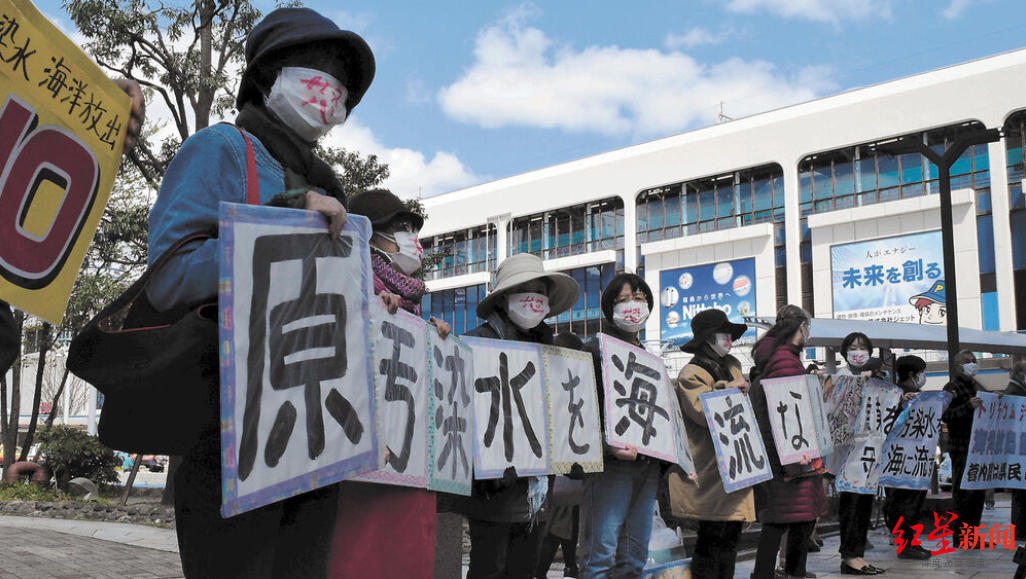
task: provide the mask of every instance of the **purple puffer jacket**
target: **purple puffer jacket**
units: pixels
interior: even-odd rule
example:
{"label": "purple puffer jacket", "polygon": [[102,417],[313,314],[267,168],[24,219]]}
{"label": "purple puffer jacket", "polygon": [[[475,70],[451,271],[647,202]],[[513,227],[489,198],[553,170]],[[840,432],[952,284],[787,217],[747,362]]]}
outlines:
{"label": "purple puffer jacket", "polygon": [[[775,478],[755,486],[756,519],[763,523],[784,524],[811,521],[826,513],[826,497],[822,473],[822,461],[817,459],[810,473],[808,467],[801,468],[797,465],[781,466],[770,427],[765,394],[759,381],[752,385],[749,395],[763,438]],[[753,357],[762,374],[759,379],[775,378],[804,374],[804,368],[800,360],[798,346],[788,343],[773,349],[772,338],[757,344]],[[807,471],[799,474],[799,470]]]}

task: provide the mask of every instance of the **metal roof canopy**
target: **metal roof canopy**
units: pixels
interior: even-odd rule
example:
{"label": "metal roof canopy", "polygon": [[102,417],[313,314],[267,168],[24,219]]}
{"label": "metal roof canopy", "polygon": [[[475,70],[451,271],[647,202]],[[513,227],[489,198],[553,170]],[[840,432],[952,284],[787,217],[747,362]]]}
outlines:
{"label": "metal roof canopy", "polygon": [[[839,347],[845,336],[853,332],[860,332],[869,336],[875,347],[899,349],[947,350],[947,331],[945,325],[929,325],[845,319],[812,318],[810,336],[806,345],[810,347]],[[976,352],[983,352],[1026,355],[1026,335],[1010,332],[986,331],[959,327],[959,338],[961,348]],[[775,317],[768,316],[744,317],[745,323],[752,326],[768,329],[775,322]]]}

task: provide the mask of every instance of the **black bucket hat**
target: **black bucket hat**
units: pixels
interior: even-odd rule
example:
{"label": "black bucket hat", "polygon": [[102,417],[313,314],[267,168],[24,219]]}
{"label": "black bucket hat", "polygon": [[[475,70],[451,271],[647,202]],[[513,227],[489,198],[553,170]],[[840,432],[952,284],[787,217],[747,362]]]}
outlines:
{"label": "black bucket hat", "polygon": [[727,333],[731,335],[733,340],[738,340],[747,330],[749,326],[731,322],[725,312],[719,309],[711,308],[700,312],[691,319],[691,326],[693,338],[679,348],[684,352],[695,353],[717,333]]}
{"label": "black bucket hat", "polygon": [[274,54],[291,47],[318,43],[335,47],[339,56],[346,64],[347,78],[344,83],[348,92],[346,107],[349,112],[358,104],[369,87],[375,75],[375,60],[369,45],[356,33],[340,29],[334,22],[309,8],[298,7],[294,8],[280,8],[271,12],[252,29],[246,41],[245,54],[247,65],[242,77],[236,103],[239,108],[248,101],[258,101],[263,97],[255,77],[255,70],[273,60]]}
{"label": "black bucket hat", "polygon": [[423,217],[410,210],[400,198],[387,189],[373,189],[359,193],[349,201],[348,212],[367,217],[370,221],[374,230],[379,230],[386,226],[398,217],[408,219],[418,231],[423,227]]}

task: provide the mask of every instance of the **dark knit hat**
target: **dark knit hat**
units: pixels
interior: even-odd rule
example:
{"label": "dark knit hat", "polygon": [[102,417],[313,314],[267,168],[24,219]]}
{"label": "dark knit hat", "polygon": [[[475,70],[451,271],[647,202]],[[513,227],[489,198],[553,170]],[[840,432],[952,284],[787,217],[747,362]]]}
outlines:
{"label": "dark knit hat", "polygon": [[418,231],[423,225],[423,218],[409,209],[401,199],[387,189],[373,189],[359,193],[349,201],[348,212],[367,217],[370,221],[374,230],[380,230],[397,218],[401,217],[409,220]]}
{"label": "dark knit hat", "polygon": [[251,31],[247,39],[245,50],[247,65],[242,77],[236,103],[239,108],[248,101],[259,101],[262,96],[255,71],[264,66],[273,65],[275,54],[291,47],[314,44],[322,44],[326,47],[333,47],[339,58],[346,63],[346,78],[344,83],[348,92],[346,107],[349,112],[358,104],[369,87],[375,75],[375,62],[373,54],[367,43],[356,33],[341,29],[331,20],[308,8],[280,8],[268,14]]}
{"label": "dark knit hat", "polygon": [[703,344],[710,341],[716,333],[725,333],[730,334],[733,340],[738,340],[748,329],[747,325],[734,323],[730,321],[727,315],[723,310],[712,308],[700,312],[691,319],[691,326],[693,338],[679,348],[683,351],[693,353],[697,352]]}

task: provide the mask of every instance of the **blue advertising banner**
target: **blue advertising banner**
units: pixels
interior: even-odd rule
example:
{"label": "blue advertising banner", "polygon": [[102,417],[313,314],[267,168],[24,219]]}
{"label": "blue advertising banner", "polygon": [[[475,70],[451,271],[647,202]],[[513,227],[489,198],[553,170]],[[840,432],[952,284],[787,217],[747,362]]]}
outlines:
{"label": "blue advertising banner", "polygon": [[[660,322],[660,340],[674,347],[678,347],[689,341],[693,336],[690,325],[691,318],[699,312],[708,309],[717,308],[723,310],[732,322],[743,323],[743,317],[755,315],[755,258],[742,259],[669,270],[660,272],[660,299],[662,307],[662,316]],[[755,332],[752,328],[735,345],[754,343]]]}
{"label": "blue advertising banner", "polygon": [[833,306],[833,318],[838,319],[854,319],[941,325],[946,324],[946,310],[941,231],[928,232],[831,246],[831,263]]}

